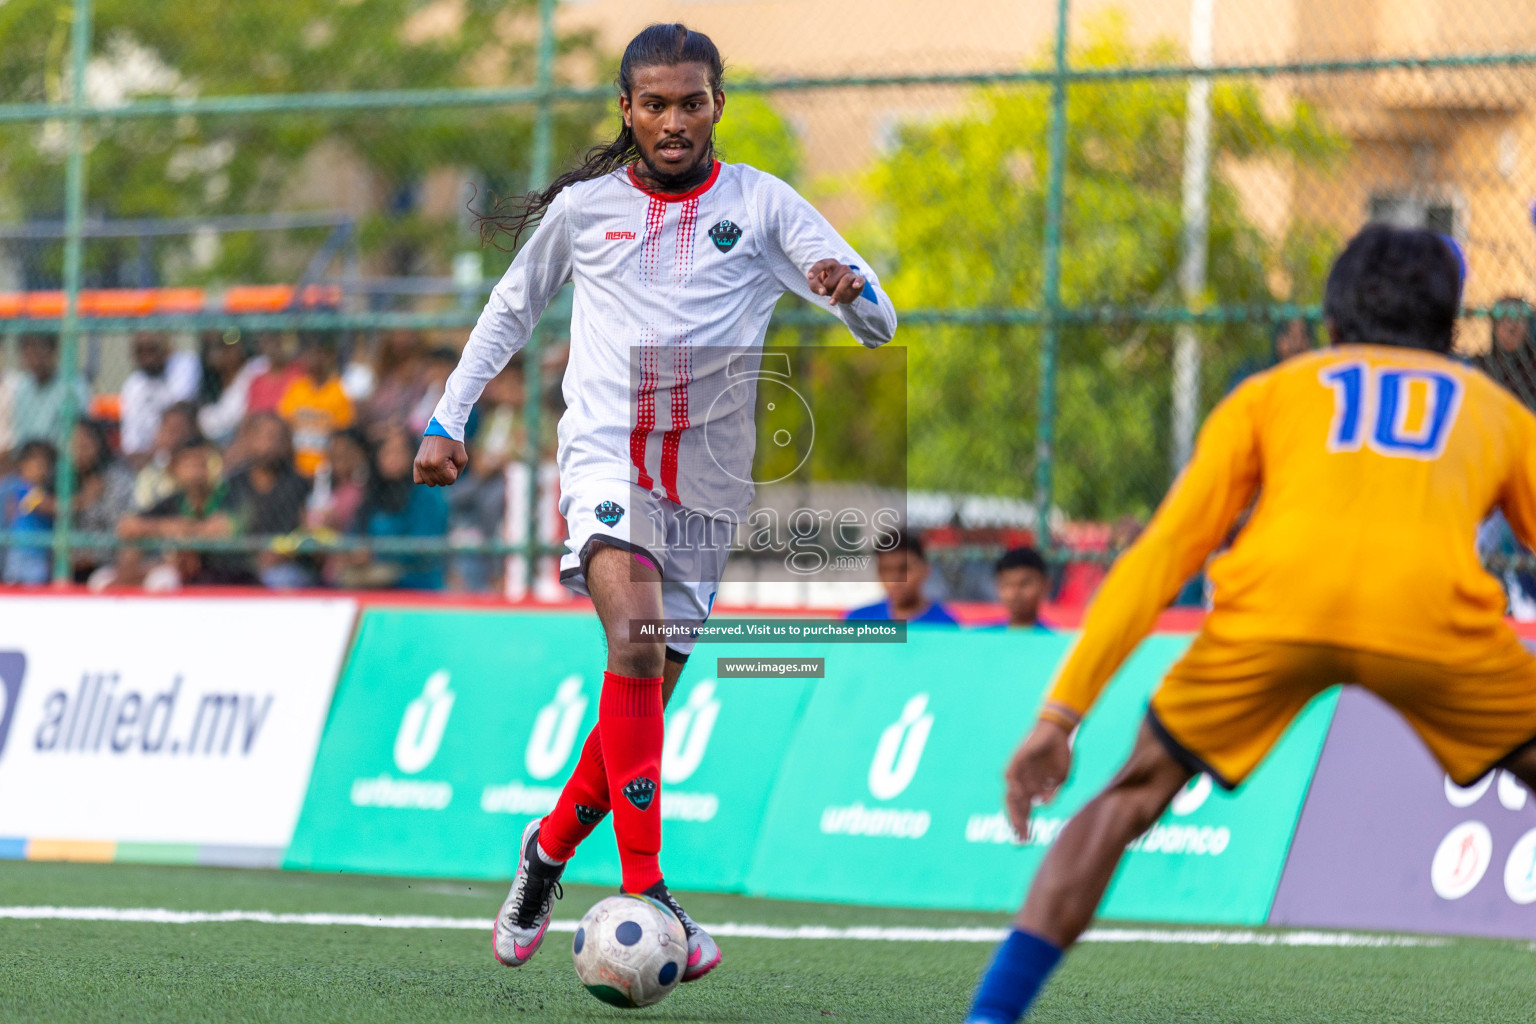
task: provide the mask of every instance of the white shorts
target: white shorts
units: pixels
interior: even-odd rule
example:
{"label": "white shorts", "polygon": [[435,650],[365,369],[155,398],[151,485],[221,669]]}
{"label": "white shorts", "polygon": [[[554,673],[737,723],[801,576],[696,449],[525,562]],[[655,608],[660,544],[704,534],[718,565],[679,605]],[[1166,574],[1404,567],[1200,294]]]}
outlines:
{"label": "white shorts", "polygon": [[[559,510],[568,525],[567,553],[561,559],[560,582],[576,593],[589,596],[585,576],[594,541],[629,551],[651,563],[661,573],[663,618],[667,621],[708,619],[734,538],[735,522],[688,509],[642,490],[627,481],[583,483],[560,495]],[[668,650],[684,657],[692,651],[695,640],[675,635],[667,640]]]}

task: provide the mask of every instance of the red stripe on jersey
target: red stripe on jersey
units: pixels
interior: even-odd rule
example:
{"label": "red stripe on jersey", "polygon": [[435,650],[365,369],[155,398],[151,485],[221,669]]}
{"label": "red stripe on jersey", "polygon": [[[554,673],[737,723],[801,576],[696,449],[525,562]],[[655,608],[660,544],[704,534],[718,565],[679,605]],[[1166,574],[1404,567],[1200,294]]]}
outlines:
{"label": "red stripe on jersey", "polygon": [[657,387],[656,358],[657,353],[653,337],[642,340],[639,353],[640,371],[636,407],[636,421],[630,437],[630,451],[632,463],[637,471],[636,485],[642,489],[648,490],[654,485],[646,465],[648,441],[650,434],[655,428],[656,412],[655,392]]}
{"label": "red stripe on jersey", "polygon": [[[630,453],[632,463],[637,472],[636,485],[648,491],[655,484],[647,468],[648,439],[656,425],[656,392],[658,385],[658,358],[654,328],[647,328],[641,342],[639,354],[640,378],[637,385],[635,423],[630,436]],[[662,200],[652,197],[647,205],[645,233],[641,249],[641,278],[651,284],[659,279],[661,262],[661,238],[667,206]]]}
{"label": "red stripe on jersey", "polygon": [[[678,458],[682,433],[689,428],[688,387],[691,380],[691,337],[686,334],[676,339],[674,353],[675,382],[671,392],[671,410],[672,428],[665,433],[662,446],[661,479],[669,500],[682,504],[677,488]],[[697,197],[684,201],[679,218],[674,274],[675,282],[685,286],[691,282],[692,258],[699,203]]]}

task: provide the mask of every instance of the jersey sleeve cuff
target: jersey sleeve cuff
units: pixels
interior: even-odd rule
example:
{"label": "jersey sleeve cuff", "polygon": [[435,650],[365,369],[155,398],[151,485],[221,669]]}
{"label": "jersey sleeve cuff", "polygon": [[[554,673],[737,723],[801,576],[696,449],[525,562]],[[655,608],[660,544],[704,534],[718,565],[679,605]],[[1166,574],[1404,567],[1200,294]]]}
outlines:
{"label": "jersey sleeve cuff", "polygon": [[[879,304],[878,300],[878,296],[869,277],[865,274],[865,284],[860,294],[861,297],[877,305]],[[849,268],[855,271],[859,271],[861,269],[856,265],[849,264]]]}
{"label": "jersey sleeve cuff", "polygon": [[424,436],[436,436],[458,441],[459,438],[454,437],[447,429],[443,427],[436,417],[433,417],[424,432]]}

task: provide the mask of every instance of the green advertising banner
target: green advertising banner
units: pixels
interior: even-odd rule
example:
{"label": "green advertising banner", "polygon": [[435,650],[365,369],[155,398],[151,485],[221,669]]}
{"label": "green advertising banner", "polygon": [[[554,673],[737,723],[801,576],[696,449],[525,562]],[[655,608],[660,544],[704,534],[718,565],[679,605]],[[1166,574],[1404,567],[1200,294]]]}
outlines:
{"label": "green advertising banner", "polygon": [[[1074,775],[1055,802],[1038,810],[1027,844],[1016,843],[1001,809],[1003,767],[1023,733],[1071,636],[911,628],[906,645],[830,648],[825,675],[809,705],[774,790],[747,885],[750,892],[788,898],[993,910],[1016,908],[1031,876],[1068,817],[1102,787],[1128,753],[1152,688],[1189,643],[1189,636],[1152,636],[1128,662],[1077,737]],[[1331,694],[1299,719],[1270,758],[1237,795],[1225,794],[1201,776],[1182,792],[1163,820],[1134,844],[1102,908],[1108,918],[1261,924],[1267,914],[1336,699]]]}
{"label": "green advertising banner", "polygon": [[[590,615],[370,609],[364,616],[323,737],[308,795],[285,863],[289,868],[507,879],[514,872],[521,830],[551,807],[596,719],[604,653],[599,629]],[[665,863],[669,882],[680,888],[740,889],[752,857],[768,793],[810,693],[806,680],[715,680],[713,658],[699,657],[683,677],[669,707],[662,772]],[[619,870],[611,827],[605,822],[581,848],[566,877],[571,881],[617,885]]]}

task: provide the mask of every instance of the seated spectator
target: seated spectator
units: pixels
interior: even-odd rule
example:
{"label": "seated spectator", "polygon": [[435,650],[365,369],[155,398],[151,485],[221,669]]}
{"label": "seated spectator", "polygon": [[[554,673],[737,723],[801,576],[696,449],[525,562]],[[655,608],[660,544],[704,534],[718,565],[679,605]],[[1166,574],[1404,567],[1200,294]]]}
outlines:
{"label": "seated spectator", "polygon": [[[120,521],[118,533],[123,540],[211,540],[233,537],[237,531],[227,487],[217,480],[217,453],[204,441],[195,441],[180,448],[173,456],[170,469],[177,490],[150,509]],[[92,588],[114,585],[135,586],[142,584],[159,589],[172,589],[180,585],[243,584],[256,582],[242,556],[173,549],[160,558],[153,552],[124,547],[115,566],[97,573],[91,579]]]}
{"label": "seated spectator", "polygon": [[296,347],[291,336],[276,332],[266,332],[258,336],[256,344],[257,358],[266,360],[267,368],[253,378],[247,393],[246,413],[276,412],[281,401],[290,386],[304,371],[295,358]]}
{"label": "seated spectator", "polygon": [[237,328],[224,332],[205,332],[202,338],[202,379],[198,397],[202,407],[198,413],[198,423],[202,433],[217,445],[226,445],[232,441],[246,413],[252,382],[270,369],[270,361],[264,356],[250,354],[248,343]]}
{"label": "seated spectator", "polygon": [[[272,536],[294,533],[301,525],[311,486],[296,472],[292,437],[284,421],[273,413],[253,415],[247,434],[246,461],[231,472],[227,480],[229,509],[239,535]],[[267,549],[256,556],[256,572],[263,585],[277,589],[290,589],[309,585],[314,578],[308,561]]]}
{"label": "seated spectator", "polygon": [[457,365],[460,354],[450,347],[438,347],[431,350],[425,359],[421,379],[423,390],[417,404],[406,417],[406,424],[419,436],[426,430],[437,404],[444,392],[447,380]]}
{"label": "seated spectator", "polygon": [[[501,533],[507,505],[507,467],[522,453],[525,434],[523,418],[524,378],[521,366],[509,366],[488,383],[472,418],[473,430],[465,435],[471,461],[454,488],[450,489],[451,534],[456,542],[483,543],[497,539]],[[454,559],[455,586],[478,591],[492,587],[504,560],[494,556],[461,555]]]}
{"label": "seated spectator", "polygon": [[[379,442],[369,487],[353,532],[370,538],[447,538],[447,499],[440,490],[413,483],[413,463],[418,436],[405,427],[394,427]],[[445,560],[443,556],[375,554],[370,560],[368,552],[359,552],[342,576],[343,586],[395,587],[405,589],[441,590],[445,583]]]}
{"label": "seated spectator", "polygon": [[923,592],[930,570],[920,539],[904,532],[897,535],[894,545],[876,553],[877,575],[887,594],[886,600],[849,611],[845,617],[850,620],[889,619],[928,624],[958,625],[957,620],[941,603],[928,601]]}
{"label": "seated spectator", "polygon": [[326,470],[318,474],[307,512],[307,522],[310,529],[345,533],[352,529],[367,492],[370,476],[370,467],[367,441],[355,427],[332,434],[328,448]]}
{"label": "seated spectator", "polygon": [[189,402],[179,402],[164,410],[155,433],[153,444],[134,481],[133,498],[135,511],[146,511],[176,491],[176,484],[169,470],[174,454],[188,444],[200,443],[203,439],[198,427],[195,407]]}
{"label": "seated spectator", "polygon": [[[5,386],[7,406],[10,412],[7,449],[24,445],[32,440],[43,440],[55,445],[63,442],[71,416],[66,418],[65,402],[67,391],[64,376],[59,370],[58,339],[55,335],[31,334],[21,336],[19,347],[21,368],[7,375]],[[76,379],[74,387],[73,414],[82,415],[89,400],[89,390],[84,381]]]}
{"label": "seated spectator", "polygon": [[349,427],[354,419],[354,409],[342,386],[336,370],[336,357],[325,336],[307,332],[302,338],[298,362],[303,372],[291,382],[276,410],[292,429],[295,449],[295,464],[299,473],[307,479],[312,478],[325,459],[329,438],[335,431]]}
{"label": "seated spectator", "polygon": [[405,330],[396,330],[383,335],[373,365],[373,384],[362,418],[372,438],[375,430],[392,424],[406,423],[410,415],[420,404],[425,391],[422,379],[422,342],[419,334]]}
{"label": "seated spectator", "polygon": [[[27,536],[46,537],[53,529],[55,506],[53,485],[57,454],[53,445],[44,440],[31,440],[17,450],[15,474],[0,481],[0,520],[7,531]],[[42,585],[50,581],[51,551],[47,544],[39,546],[11,546],[5,551],[4,568],[0,580],[8,584]]]}
{"label": "seated spectator", "polygon": [[1498,300],[1491,309],[1491,342],[1489,350],[1473,360],[1474,364],[1492,379],[1512,392],[1526,405],[1536,407],[1536,321],[1530,304],[1518,296],[1507,296]]}
{"label": "seated spectator", "polygon": [[997,561],[994,572],[997,597],[1007,613],[1006,627],[1010,628],[1049,632],[1049,627],[1041,621],[1039,614],[1040,606],[1049,591],[1049,577],[1048,568],[1042,556],[1033,547],[1023,546],[1006,551]]}
{"label": "seated spectator", "polygon": [[[74,528],[84,533],[115,534],[119,520],[133,510],[134,475],[111,451],[105,427],[99,421],[83,420],[76,423],[72,438],[75,473]],[[85,582],[93,572],[112,560],[111,548],[71,548],[75,582]]]}
{"label": "seated spectator", "polygon": [[133,337],[132,352],[135,368],[123,385],[121,392],[121,446],[123,453],[137,469],[149,461],[163,413],[174,404],[196,400],[202,370],[198,357],[189,351],[170,352],[166,339],[160,334],[142,332]]}

